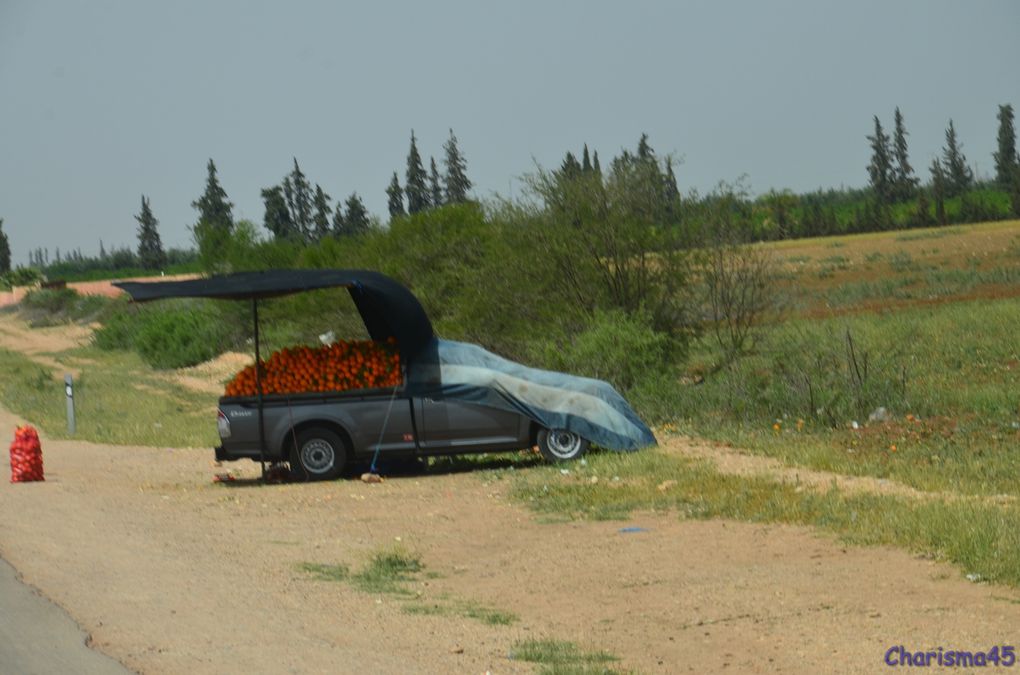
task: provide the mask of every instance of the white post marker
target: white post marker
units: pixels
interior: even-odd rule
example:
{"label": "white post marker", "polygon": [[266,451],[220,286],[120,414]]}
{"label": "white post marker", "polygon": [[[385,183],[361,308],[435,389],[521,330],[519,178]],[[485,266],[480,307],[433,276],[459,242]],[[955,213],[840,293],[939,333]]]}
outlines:
{"label": "white post marker", "polygon": [[67,411],[67,426],[69,435],[74,435],[76,430],[75,414],[73,392],[73,380],[71,374],[65,374],[64,382],[65,388]]}

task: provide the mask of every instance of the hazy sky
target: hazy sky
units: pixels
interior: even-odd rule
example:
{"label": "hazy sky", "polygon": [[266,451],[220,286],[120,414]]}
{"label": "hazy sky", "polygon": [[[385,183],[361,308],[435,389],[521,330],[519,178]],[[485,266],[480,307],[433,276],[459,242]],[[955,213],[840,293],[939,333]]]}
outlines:
{"label": "hazy sky", "polygon": [[912,162],[924,178],[952,117],[967,158],[983,174],[992,173],[998,104],[1011,103],[1020,112],[1020,1],[660,2],[505,1],[351,2],[101,1],[0,0],[0,212],[17,263],[26,263],[29,249],[41,246],[96,254],[99,244],[135,246],[140,194],[149,195],[165,246],[189,246],[196,213],[189,204],[203,191],[207,159],[213,157],[236,214],[262,224],[261,188],[280,182],[296,155],[306,175],[335,198],[358,191],[371,212],[386,218],[385,188],[394,169],[402,180],[412,127],[423,155],[439,157],[451,126],[459,139],[478,198],[521,192],[518,177],[540,165],[553,168],[568,149],[578,152],[586,141],[606,161],[647,132],[656,151],[683,158],[677,173],[681,189],[707,189],[745,174],[754,193],[785,187],[798,191],[865,184],[873,114],[890,130],[897,104],[905,116]]}

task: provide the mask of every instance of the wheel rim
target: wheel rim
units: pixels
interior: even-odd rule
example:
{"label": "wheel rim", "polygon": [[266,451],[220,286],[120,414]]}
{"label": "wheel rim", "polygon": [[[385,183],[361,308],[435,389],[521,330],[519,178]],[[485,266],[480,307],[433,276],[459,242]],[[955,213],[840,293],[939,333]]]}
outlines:
{"label": "wheel rim", "polygon": [[322,474],[331,470],[335,463],[335,451],[332,445],[324,439],[312,439],[304,444],[301,449],[300,458],[302,466],[311,473]]}
{"label": "wheel rim", "polygon": [[578,453],[581,443],[581,438],[577,435],[567,431],[561,430],[548,431],[547,445],[551,454],[560,459],[569,459],[574,457]]}

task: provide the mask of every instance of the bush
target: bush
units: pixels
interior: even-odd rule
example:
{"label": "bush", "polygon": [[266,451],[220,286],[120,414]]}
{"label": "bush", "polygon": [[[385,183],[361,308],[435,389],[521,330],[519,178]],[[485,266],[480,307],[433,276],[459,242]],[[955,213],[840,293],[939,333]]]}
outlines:
{"label": "bush", "polygon": [[97,331],[94,338],[96,345],[103,349],[132,349],[138,352],[147,363],[158,370],[193,366],[213,358],[237,343],[237,332],[233,322],[227,320],[211,301],[182,300],[136,310],[126,307],[110,316],[101,329]]}
{"label": "bush", "polygon": [[668,336],[651,328],[651,318],[645,312],[630,316],[619,310],[597,310],[589,326],[564,344],[545,343],[544,361],[553,369],[609,381],[622,390],[626,391],[664,369],[665,364],[670,362],[670,340]]}
{"label": "bush", "polygon": [[52,326],[73,321],[90,321],[96,319],[109,303],[109,299],[99,296],[84,296],[69,288],[41,289],[30,291],[20,302],[20,312],[32,327]]}
{"label": "bush", "polygon": [[37,269],[33,267],[18,267],[0,276],[0,283],[8,288],[13,287],[33,285],[43,279],[42,273]]}

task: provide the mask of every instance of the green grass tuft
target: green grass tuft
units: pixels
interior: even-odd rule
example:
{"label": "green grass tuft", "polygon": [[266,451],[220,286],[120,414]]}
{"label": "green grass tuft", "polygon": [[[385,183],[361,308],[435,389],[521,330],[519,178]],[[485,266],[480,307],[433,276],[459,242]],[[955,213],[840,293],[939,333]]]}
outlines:
{"label": "green grass tuft", "polygon": [[413,593],[404,586],[405,582],[412,581],[423,568],[419,556],[400,550],[393,550],[374,554],[368,565],[362,570],[351,577],[352,584],[359,590],[369,593],[380,593],[409,596]]}
{"label": "green grass tuft", "polygon": [[616,656],[604,651],[584,651],[573,642],[549,639],[530,639],[515,643],[511,652],[512,659],[538,664],[543,667],[539,672],[545,675],[584,675],[609,674],[617,672],[605,665],[619,660]]}
{"label": "green grass tuft", "polygon": [[350,574],[349,567],[343,564],[334,564],[332,565],[304,562],[298,566],[300,570],[313,576],[316,580],[341,582],[349,579]]}

